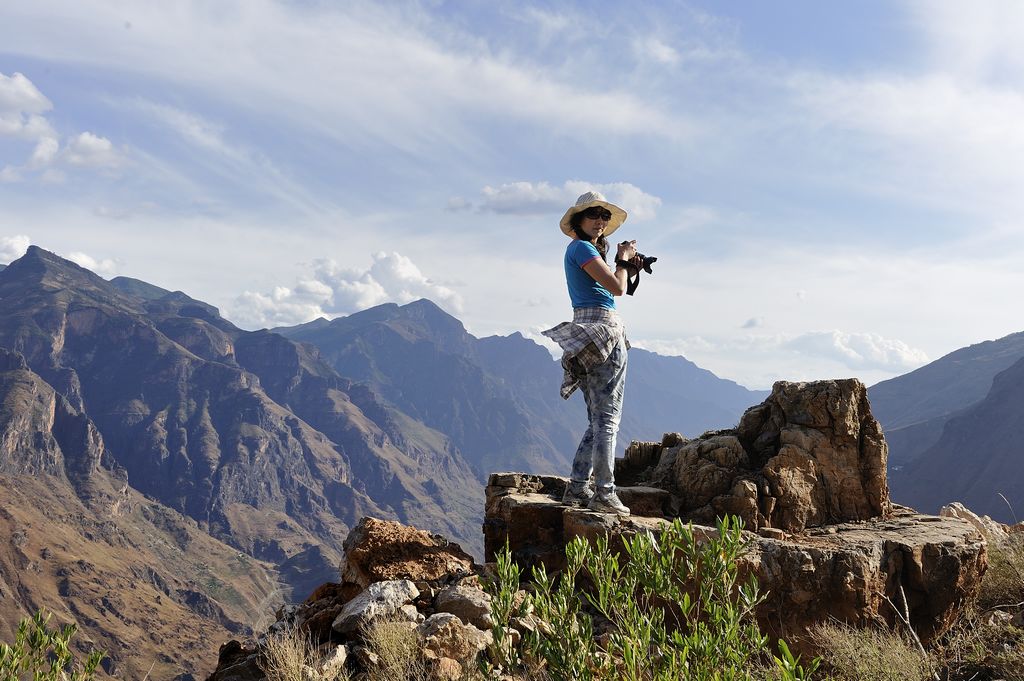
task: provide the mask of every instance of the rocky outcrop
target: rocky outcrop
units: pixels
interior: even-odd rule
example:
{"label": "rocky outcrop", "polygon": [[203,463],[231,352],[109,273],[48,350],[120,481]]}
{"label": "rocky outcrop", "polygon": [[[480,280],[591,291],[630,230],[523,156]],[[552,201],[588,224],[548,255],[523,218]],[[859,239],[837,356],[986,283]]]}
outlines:
{"label": "rocky outcrop", "polygon": [[616,475],[669,491],[671,515],[710,525],[724,514],[740,516],[748,529],[773,528],[792,533],[832,523],[882,517],[890,508],[886,476],[887,447],[878,422],[872,417],[865,387],[856,379],[802,383],[777,382],[765,403],[748,409],[735,429],[711,432],[692,440],[669,434],[661,444],[647,443],[641,452],[627,456]]}
{"label": "rocky outcrop", "polygon": [[[986,566],[986,545],[977,530],[965,520],[920,515],[902,507],[883,518],[808,529],[797,535],[776,531],[765,532],[768,537],[746,531],[749,546],[741,567],[754,573],[767,597],[757,613],[761,626],[772,635],[798,641],[812,624],[833,619],[860,626],[881,623],[896,625],[905,601],[913,628],[926,643],[944,632],[975,594]],[[579,536],[592,541],[603,535],[621,551],[623,538],[639,532],[656,532],[671,521],[663,517],[632,516],[626,519],[567,507],[558,502],[567,482],[563,477],[495,474],[489,486],[485,538],[488,561],[507,541],[514,557],[522,566],[541,565],[556,571],[564,565],[566,543]],[[696,526],[696,537],[712,536],[714,528]]]}
{"label": "rocky outcrop", "polygon": [[905,608],[918,635],[927,642],[944,632],[977,590],[986,565],[986,544],[976,527],[965,520],[921,515],[890,503],[886,479],[886,443],[868,403],[865,387],[855,379],[804,383],[777,382],[765,402],[747,410],[735,429],[710,432],[691,440],[668,433],[660,443],[633,443],[615,469],[621,498],[634,512],[628,520],[565,507],[558,503],[567,481],[557,477],[503,473],[490,476],[485,511],[485,556],[489,561],[507,542],[519,563],[559,569],[564,561],[564,546],[575,537],[609,536],[614,543],[635,532],[658,530],[675,517],[697,524],[696,536],[709,536],[718,517],[737,515],[748,531],[749,551],[743,561],[769,595],[757,614],[767,631],[798,640],[811,624],[832,618],[852,624],[896,623]]}

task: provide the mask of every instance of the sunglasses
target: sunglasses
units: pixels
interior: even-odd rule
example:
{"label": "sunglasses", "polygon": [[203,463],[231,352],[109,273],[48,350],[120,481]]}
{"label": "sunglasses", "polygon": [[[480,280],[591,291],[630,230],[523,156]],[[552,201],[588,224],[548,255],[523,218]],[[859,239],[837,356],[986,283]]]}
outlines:
{"label": "sunglasses", "polygon": [[604,208],[594,206],[582,211],[582,214],[584,218],[594,219],[608,221],[611,217],[611,212]]}

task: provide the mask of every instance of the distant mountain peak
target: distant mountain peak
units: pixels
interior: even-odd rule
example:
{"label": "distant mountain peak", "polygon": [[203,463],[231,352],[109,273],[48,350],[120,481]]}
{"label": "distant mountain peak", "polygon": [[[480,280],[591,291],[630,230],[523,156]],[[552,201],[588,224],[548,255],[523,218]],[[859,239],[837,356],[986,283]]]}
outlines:
{"label": "distant mountain peak", "polygon": [[401,306],[399,309],[406,310],[421,310],[441,314],[447,316],[451,316],[435,303],[427,298],[421,298]]}
{"label": "distant mountain peak", "polygon": [[94,303],[114,305],[137,312],[141,309],[138,299],[123,293],[108,281],[72,261],[32,244],[22,257],[9,264],[0,274],[0,298],[22,298],[32,291],[70,291],[73,295],[90,300]]}
{"label": "distant mountain peak", "polygon": [[9,268],[13,270],[40,271],[40,269],[47,271],[73,273],[84,276],[98,277],[92,272],[72,261],[34,245],[30,245],[22,257],[10,263]]}
{"label": "distant mountain peak", "polygon": [[109,280],[111,284],[123,292],[136,296],[145,300],[153,300],[158,299],[167,295],[172,292],[160,287],[138,279],[123,276],[119,276]]}

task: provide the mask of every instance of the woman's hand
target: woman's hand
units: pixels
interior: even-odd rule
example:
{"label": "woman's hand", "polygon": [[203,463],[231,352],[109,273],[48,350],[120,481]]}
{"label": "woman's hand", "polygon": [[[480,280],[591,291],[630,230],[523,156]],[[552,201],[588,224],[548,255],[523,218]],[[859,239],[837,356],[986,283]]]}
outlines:
{"label": "woman's hand", "polygon": [[617,251],[616,260],[624,260],[631,261],[637,256],[636,244],[636,240],[626,241],[618,244]]}

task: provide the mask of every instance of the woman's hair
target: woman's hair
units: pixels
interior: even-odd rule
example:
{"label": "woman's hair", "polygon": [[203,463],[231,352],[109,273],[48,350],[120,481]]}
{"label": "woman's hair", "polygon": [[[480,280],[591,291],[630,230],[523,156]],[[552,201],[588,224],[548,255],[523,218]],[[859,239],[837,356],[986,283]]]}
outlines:
{"label": "woman's hair", "polygon": [[[592,240],[581,228],[582,221],[584,216],[582,211],[574,213],[570,217],[570,226],[577,238],[586,241]],[[609,248],[608,243],[603,233],[594,243],[603,260],[607,263],[607,255]]]}

